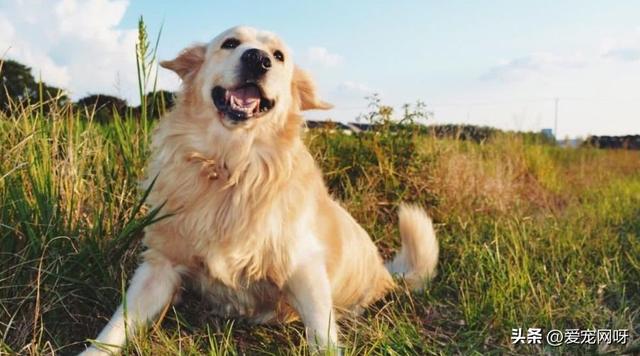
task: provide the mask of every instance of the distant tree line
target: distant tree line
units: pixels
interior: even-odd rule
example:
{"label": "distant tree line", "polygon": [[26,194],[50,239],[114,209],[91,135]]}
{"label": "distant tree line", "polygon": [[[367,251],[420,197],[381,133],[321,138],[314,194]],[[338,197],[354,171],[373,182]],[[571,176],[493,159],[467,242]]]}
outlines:
{"label": "distant tree line", "polygon": [[640,150],[640,135],[627,135],[625,136],[590,136],[584,141],[583,145],[599,148],[608,149],[623,149]]}
{"label": "distant tree line", "polygon": [[[343,126],[346,128],[337,127],[341,129],[348,129],[352,126],[362,132],[375,132],[385,129],[391,132],[402,130],[404,126],[408,125],[413,126],[412,130],[417,130],[420,134],[429,135],[433,135],[439,138],[444,138],[481,143],[486,141],[499,134],[505,133],[506,131],[487,126],[480,126],[460,124],[423,125],[414,123],[406,124],[402,124],[396,123],[385,127],[381,124],[357,123],[351,123]],[[553,138],[537,132],[519,132],[508,132],[522,137],[526,142],[544,144],[557,144]],[[313,127],[321,127],[320,122],[314,122]]]}
{"label": "distant tree line", "polygon": [[[461,140],[479,142],[483,142],[500,133],[504,133],[505,131],[492,127],[458,124],[444,124],[442,125],[434,125],[428,126],[425,130],[429,133],[441,138],[451,138]],[[539,132],[512,132],[522,137],[525,141],[533,143],[552,144],[556,144],[555,140]]]}
{"label": "distant tree line", "polygon": [[10,110],[14,106],[22,103],[41,100],[48,101],[54,100],[63,105],[69,101],[69,99],[62,89],[36,81],[31,72],[30,68],[16,61],[10,60],[5,60],[0,63],[0,81],[1,85],[0,100],[0,108],[4,111]]}
{"label": "distant tree line", "polygon": [[[75,109],[96,121],[103,123],[111,122],[116,114],[122,117],[129,115],[133,117],[140,117],[142,110],[141,106],[129,106],[126,100],[112,95],[102,94],[92,94],[81,98],[73,103],[64,90],[37,80],[33,77],[30,67],[13,60],[5,60],[0,63],[0,110],[9,116],[13,110],[20,110],[21,106],[37,103],[41,103],[45,112],[55,105],[61,106],[71,104]],[[172,107],[175,103],[174,93],[162,90],[147,94],[147,106],[146,110],[148,118],[157,118],[167,109]]]}

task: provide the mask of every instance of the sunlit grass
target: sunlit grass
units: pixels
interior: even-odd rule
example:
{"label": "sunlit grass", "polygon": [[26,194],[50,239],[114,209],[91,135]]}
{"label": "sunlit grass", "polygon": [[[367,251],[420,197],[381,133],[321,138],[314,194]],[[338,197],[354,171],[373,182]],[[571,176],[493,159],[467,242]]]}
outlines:
{"label": "sunlit grass", "polygon": [[[305,138],[325,173],[330,189],[371,233],[385,255],[398,246],[395,210],[400,201],[420,201],[436,219],[442,248],[439,274],[425,294],[416,295],[401,289],[369,309],[364,316],[343,322],[343,339],[346,354],[402,354],[492,352],[505,353],[544,352],[537,346],[511,346],[509,336],[514,327],[571,328],[628,328],[637,340],[640,308],[640,158],[639,152],[565,148],[525,142],[516,135],[502,135],[481,144],[414,134],[410,131],[348,136],[312,130]],[[148,150],[147,134],[153,124],[129,118],[115,118],[111,124],[98,124],[69,107],[58,108],[43,116],[35,106],[0,120],[0,352],[32,354],[71,353],[82,349],[84,340],[94,337],[120,301],[122,290],[138,259],[142,227],[158,217],[140,205],[144,193],[137,190],[137,181],[142,177]],[[184,303],[173,308],[160,328],[144,332],[126,347],[130,352],[144,354],[239,354],[246,353],[297,354],[306,352],[302,326],[250,326],[238,321],[221,320],[206,313],[206,304],[189,292]],[[563,351],[595,352],[596,348],[571,348]]]}

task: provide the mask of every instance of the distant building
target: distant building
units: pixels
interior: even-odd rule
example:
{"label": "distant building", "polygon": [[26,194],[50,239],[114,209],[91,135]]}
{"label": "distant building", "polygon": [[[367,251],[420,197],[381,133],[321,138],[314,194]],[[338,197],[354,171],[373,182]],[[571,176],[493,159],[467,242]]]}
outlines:
{"label": "distant building", "polygon": [[370,131],[374,131],[376,129],[376,125],[371,124],[367,123],[349,123],[348,125],[357,133]]}
{"label": "distant building", "polygon": [[577,148],[583,145],[584,141],[585,140],[581,138],[577,138],[571,139],[567,138],[558,143],[562,146],[560,147],[571,148]]}
{"label": "distant building", "polygon": [[555,139],[555,135],[554,134],[553,129],[549,128],[544,128],[541,130],[541,134],[546,137],[551,139]]}
{"label": "distant building", "polygon": [[329,120],[325,121],[321,120],[306,120],[305,130],[316,129],[320,129],[325,130],[332,133],[339,132],[349,135],[353,134],[357,134],[365,132],[375,132],[380,129],[380,125],[376,124],[362,123],[345,123],[334,121]]}
{"label": "distant building", "polygon": [[306,120],[306,125],[305,130],[314,129],[322,129],[332,133],[339,132],[349,135],[353,132],[352,128],[349,126],[340,122],[328,121],[310,120]]}

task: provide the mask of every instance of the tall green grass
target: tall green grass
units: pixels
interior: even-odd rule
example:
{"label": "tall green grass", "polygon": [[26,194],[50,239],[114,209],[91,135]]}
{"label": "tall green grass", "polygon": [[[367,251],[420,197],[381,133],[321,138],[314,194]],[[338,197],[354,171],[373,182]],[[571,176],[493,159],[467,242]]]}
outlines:
{"label": "tall green grass", "polygon": [[[510,328],[629,328],[637,341],[640,306],[640,157],[637,152],[563,148],[529,143],[514,135],[498,136],[481,144],[414,134],[409,125],[405,130],[348,136],[320,130],[306,133],[306,141],[324,171],[330,189],[371,234],[387,257],[398,247],[395,209],[400,200],[423,203],[436,219],[442,251],[439,274],[426,293],[417,296],[402,289],[369,309],[363,317],[346,321],[342,328],[347,354],[402,354],[490,352],[519,354],[544,351],[595,352],[597,347],[554,349],[510,344]],[[68,354],[82,349],[84,339],[94,337],[119,302],[124,285],[138,258],[142,228],[158,217],[140,204],[144,194],[135,188],[144,171],[151,122],[115,117],[111,124],[98,124],[65,106],[43,116],[35,104],[15,116],[0,118],[0,350],[5,353],[38,354]],[[300,323],[289,327],[256,327],[212,317],[197,296],[187,295],[185,303],[175,307],[160,329],[154,329],[128,346],[130,352],[146,354],[251,353],[299,353],[305,350]],[[619,352],[629,346],[615,345],[607,350]]]}
{"label": "tall green grass", "polygon": [[[305,139],[323,171],[330,190],[368,230],[386,257],[398,247],[396,208],[401,200],[422,203],[435,219],[441,246],[440,272],[424,294],[413,294],[401,288],[367,310],[364,315],[341,323],[346,355],[400,355],[493,353],[498,354],[561,353],[579,354],[637,352],[640,329],[640,156],[639,152],[568,149],[537,143],[514,134],[497,135],[479,143],[434,137],[413,125],[414,111],[403,112],[406,125],[394,126],[389,109],[378,106],[370,118],[381,125],[381,132],[350,136],[319,130],[307,132]],[[26,105],[9,116],[0,113],[0,354],[71,354],[84,348],[84,341],[95,336],[120,301],[129,276],[138,260],[142,228],[160,217],[142,205],[144,193],[137,190],[137,181],[143,176],[153,121],[117,117],[109,124],[94,123],[91,113],[76,112],[72,106],[41,102]],[[183,303],[171,309],[161,328],[151,328],[129,343],[126,351],[133,354],[298,354],[306,352],[302,325],[276,326],[253,326],[212,316],[198,296],[187,291]],[[628,328],[633,338],[628,345],[559,347],[510,344],[511,328]],[[40,110],[46,104],[53,108]]]}

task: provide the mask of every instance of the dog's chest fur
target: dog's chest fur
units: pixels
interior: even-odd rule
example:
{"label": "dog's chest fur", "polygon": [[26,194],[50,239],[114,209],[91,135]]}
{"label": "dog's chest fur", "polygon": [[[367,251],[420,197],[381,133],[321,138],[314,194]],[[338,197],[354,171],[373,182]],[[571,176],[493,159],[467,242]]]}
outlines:
{"label": "dog's chest fur", "polygon": [[[260,281],[267,281],[280,288],[288,276],[297,251],[296,236],[300,234],[300,225],[306,212],[295,209],[314,187],[289,184],[291,174],[299,174],[313,161],[306,150],[296,156],[279,152],[271,152],[265,149],[250,151],[244,156],[236,152],[227,160],[223,154],[202,154],[206,159],[194,161],[189,159],[193,149],[171,144],[171,138],[166,138],[164,143],[157,143],[149,169],[149,180],[157,176],[148,201],[153,206],[165,205],[162,212],[174,215],[147,228],[145,242],[149,248],[164,254],[176,263],[208,276],[214,281],[235,289]],[[209,156],[218,168],[216,179],[211,179],[211,171],[203,171],[203,163]],[[294,164],[298,167],[296,172],[292,169]]]}

